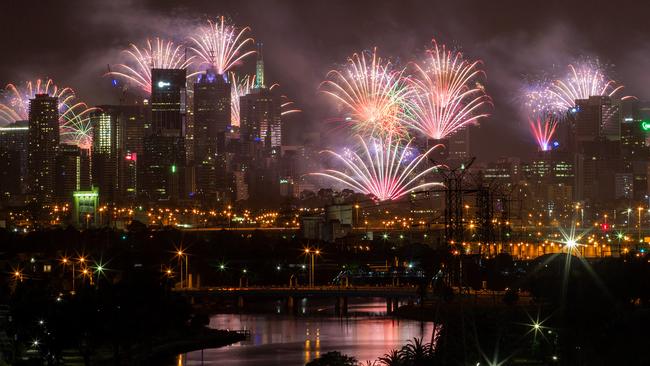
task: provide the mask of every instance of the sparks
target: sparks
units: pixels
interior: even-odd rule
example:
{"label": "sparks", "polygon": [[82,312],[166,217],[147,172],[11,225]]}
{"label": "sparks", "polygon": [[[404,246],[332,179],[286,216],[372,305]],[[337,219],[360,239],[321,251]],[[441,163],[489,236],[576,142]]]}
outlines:
{"label": "sparks", "polygon": [[65,105],[71,101],[75,96],[74,91],[70,88],[60,88],[56,86],[52,79],[38,79],[34,81],[27,81],[22,84],[8,84],[5,88],[2,94],[3,103],[0,103],[0,120],[7,124],[22,120],[28,120],[29,116],[29,107],[30,99],[34,98],[36,94],[46,94],[58,98],[59,108],[60,114],[63,110]]}
{"label": "sparks", "polygon": [[563,79],[556,80],[551,86],[549,90],[556,99],[556,104],[561,106],[565,111],[575,106],[575,100],[587,99],[591,96],[613,96],[619,92],[623,87],[622,85],[617,86],[615,81],[607,79],[603,70],[596,62],[584,62],[575,66],[569,64],[569,74]]}
{"label": "sparks", "polygon": [[[192,64],[194,56],[186,57],[183,46],[174,44],[174,42],[156,38],[154,41],[148,40],[145,46],[141,48],[134,44],[130,45],[129,49],[123,51],[127,56],[129,63],[116,65],[121,71],[112,71],[107,73],[108,76],[115,76],[123,79],[127,82],[139,88],[147,94],[151,93],[152,88],[151,81],[151,69],[188,69]],[[187,78],[193,77],[197,73],[187,74]]]}
{"label": "sparks", "polygon": [[553,115],[549,115],[545,117],[538,117],[535,119],[529,119],[529,125],[532,133],[539,147],[540,151],[546,151],[550,150],[550,143],[553,136],[555,132],[558,122],[556,118]]}
{"label": "sparks", "polygon": [[328,79],[321,83],[320,89],[344,105],[350,112],[349,120],[356,131],[365,136],[405,135],[406,129],[400,118],[410,90],[403,77],[404,69],[394,69],[392,63],[384,60],[377,55],[377,51],[375,48],[370,55],[366,53],[355,54],[349,58],[346,67],[341,70],[333,70],[328,73]]}
{"label": "sparks", "polygon": [[216,22],[208,21],[208,26],[200,28],[198,35],[189,39],[196,45],[190,49],[198,56],[202,64],[206,64],[213,68],[221,75],[229,71],[246,57],[255,53],[255,51],[246,49],[255,41],[251,38],[246,38],[245,33],[251,30],[247,26],[237,32],[235,26],[227,24],[223,16]]}
{"label": "sparks", "polygon": [[91,112],[99,109],[95,107],[90,108],[84,103],[80,102],[75,104],[65,106],[64,111],[60,117],[60,134],[62,142],[75,145],[83,149],[89,149],[92,145],[92,125],[90,116]]}
{"label": "sparks", "polygon": [[481,111],[482,107],[490,100],[477,79],[485,73],[479,68],[481,62],[477,61],[472,62],[465,60],[460,52],[448,51],[445,45],[440,46],[433,40],[434,48],[427,51],[429,58],[428,62],[422,65],[415,63],[416,74],[413,78],[409,79],[413,89],[411,101],[405,120],[412,128],[432,139],[442,139],[451,135],[468,124],[477,123],[480,119],[489,116]]}
{"label": "sparks", "polygon": [[340,154],[330,150],[323,151],[334,157],[345,165],[345,171],[329,169],[313,174],[335,180],[359,192],[372,196],[379,201],[396,200],[408,193],[440,184],[436,182],[423,182],[427,174],[433,172],[438,166],[434,166],[421,170],[421,164],[437,146],[432,147],[428,151],[413,158],[409,156],[412,152],[410,145],[413,140],[408,140],[405,145],[403,139],[394,139],[390,136],[384,139],[374,138],[369,138],[371,149],[361,136],[357,136],[360,142],[360,153],[352,151],[346,154]]}
{"label": "sparks", "polygon": [[255,76],[253,75],[238,76],[235,72],[230,72],[231,94],[231,126],[240,126],[240,97],[246,95],[250,93],[255,81]]}
{"label": "sparks", "polygon": [[[301,110],[295,107],[295,103],[289,99],[286,95],[282,95],[280,96],[281,100],[281,114],[282,116],[290,114],[295,113],[301,112]],[[272,90],[279,88],[279,84],[277,83],[272,84],[269,89]]]}

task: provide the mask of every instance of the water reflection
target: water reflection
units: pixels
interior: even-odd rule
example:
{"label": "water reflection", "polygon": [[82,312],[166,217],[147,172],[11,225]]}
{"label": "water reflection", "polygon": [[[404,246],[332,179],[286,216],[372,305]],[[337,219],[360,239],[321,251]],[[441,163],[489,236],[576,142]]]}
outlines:
{"label": "water reflection", "polygon": [[271,308],[269,314],[219,314],[211,318],[210,327],[222,329],[248,329],[251,333],[251,339],[228,347],[193,352],[180,357],[178,365],[271,366],[303,365],[307,362],[327,352],[336,350],[353,356],[362,361],[373,360],[394,348],[398,348],[414,337],[420,337],[430,342],[433,329],[432,323],[393,319],[381,314],[386,306],[384,302],[350,304],[350,312],[356,316],[344,318],[318,315],[332,313],[328,307],[317,304],[300,303],[299,314],[305,312],[310,314],[306,316],[277,314],[277,309]]}

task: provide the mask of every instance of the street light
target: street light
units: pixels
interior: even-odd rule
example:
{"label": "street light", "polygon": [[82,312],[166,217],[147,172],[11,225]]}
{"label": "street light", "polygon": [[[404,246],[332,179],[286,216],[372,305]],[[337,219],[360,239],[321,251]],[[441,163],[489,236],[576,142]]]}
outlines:
{"label": "street light", "polygon": [[305,248],[305,254],[309,256],[310,258],[310,265],[309,282],[309,286],[312,287],[314,286],[315,278],[315,256],[320,255],[321,251],[319,249],[315,249]]}
{"label": "street light", "polygon": [[[182,281],[185,281],[186,286],[189,286],[189,271],[188,254],[184,252],[182,248],[177,250],[176,255],[178,258],[179,263],[180,283],[180,288],[184,288],[183,286],[184,282]],[[183,274],[183,256],[185,259],[185,274]]]}
{"label": "street light", "polygon": [[643,210],[643,207],[640,206],[637,208],[638,212],[638,241],[641,242],[641,214]]}

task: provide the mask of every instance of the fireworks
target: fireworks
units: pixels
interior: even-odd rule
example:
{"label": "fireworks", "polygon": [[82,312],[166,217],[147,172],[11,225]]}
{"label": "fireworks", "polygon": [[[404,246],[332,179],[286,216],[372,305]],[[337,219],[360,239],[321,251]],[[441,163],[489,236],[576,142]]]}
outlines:
{"label": "fireworks", "polygon": [[575,106],[575,100],[582,99],[587,99],[591,96],[613,96],[623,88],[623,86],[617,86],[615,81],[607,79],[602,68],[596,63],[590,62],[587,62],[576,65],[569,65],[570,72],[566,78],[556,80],[551,86],[549,90],[551,94],[555,97],[555,104],[561,107],[565,111]]}
{"label": "fireworks", "polygon": [[[156,37],[155,41],[147,40],[145,47],[141,48],[131,43],[130,48],[124,51],[128,57],[130,62],[129,64],[118,64],[120,71],[112,71],[107,73],[107,75],[116,76],[123,79],[141,89],[147,94],[151,93],[152,88],[151,83],[151,69],[187,69],[192,63],[194,56],[187,57],[181,45],[176,45],[171,41],[166,41]],[[188,78],[195,75],[191,73]]]}
{"label": "fireworks", "polygon": [[553,136],[555,132],[558,122],[556,118],[552,115],[548,115],[547,117],[537,117],[535,120],[531,119],[529,121],[530,128],[541,151],[546,151],[550,150],[550,143]]}
{"label": "fireworks", "polygon": [[201,29],[197,37],[189,37],[197,47],[191,47],[201,61],[201,64],[207,64],[214,68],[217,72],[222,75],[231,69],[246,57],[255,53],[255,51],[245,49],[254,42],[252,38],[247,38],[243,35],[251,29],[249,27],[245,27],[238,32],[234,26],[226,23],[223,15],[218,22],[208,21],[208,26]]}
{"label": "fireworks", "polygon": [[[301,112],[301,110],[296,108],[295,107],[295,103],[289,99],[286,95],[282,95],[280,96],[281,100],[281,114],[282,116],[294,113]],[[277,83],[272,84],[269,89],[272,90],[275,88],[279,88],[279,84]]]}
{"label": "fireworks", "polygon": [[19,84],[8,84],[2,94],[4,103],[0,103],[0,121],[7,123],[12,123],[19,120],[27,120],[29,115],[29,101],[34,98],[36,94],[47,94],[58,98],[59,106],[59,110],[62,111],[63,106],[74,98],[74,91],[70,88],[58,88],[51,79],[36,79],[38,80],[25,82],[22,86]]}
{"label": "fireworks", "polygon": [[404,70],[394,69],[391,63],[380,58],[375,49],[370,56],[366,53],[355,54],[347,61],[347,67],[342,70],[333,70],[328,73],[328,79],[321,84],[321,90],[343,104],[351,114],[349,119],[356,131],[366,136],[376,135],[380,136],[395,135],[404,135],[406,130],[401,120],[401,116],[410,91],[403,77]]}
{"label": "fireworks", "polygon": [[416,63],[416,75],[410,80],[414,91],[412,95],[409,111],[405,114],[405,121],[413,128],[432,139],[442,139],[452,134],[468,124],[475,123],[480,119],[488,115],[480,111],[489,100],[482,86],[475,81],[483,72],[479,69],[480,61],[470,62],[464,59],[461,53],[448,51],[444,45],[440,48],[434,40],[434,48],[427,51],[430,57],[429,62],[422,66]]}
{"label": "fireworks", "polygon": [[328,169],[321,173],[312,173],[316,175],[323,176],[339,182],[359,192],[373,196],[377,201],[395,200],[410,192],[440,184],[435,182],[422,182],[426,175],[435,170],[435,166],[420,170],[420,165],[436,145],[424,153],[413,157],[413,151],[410,147],[411,139],[404,145],[404,140],[398,138],[394,139],[390,136],[384,139],[370,138],[370,148],[362,137],[358,136],[360,143],[360,153],[350,151],[346,154],[340,154],[330,150],[324,151],[342,162],[345,167],[344,171]]}
{"label": "fireworks", "polygon": [[248,75],[241,77],[234,73],[235,72],[230,72],[231,94],[231,126],[240,126],[240,97],[249,94],[254,84],[255,80],[255,75]]}
{"label": "fireworks", "polygon": [[98,109],[99,108],[90,108],[84,103],[80,102],[72,105],[64,105],[64,110],[59,119],[60,125],[60,132],[61,142],[76,145],[84,149],[89,149],[92,144],[92,126],[90,117],[90,113]]}

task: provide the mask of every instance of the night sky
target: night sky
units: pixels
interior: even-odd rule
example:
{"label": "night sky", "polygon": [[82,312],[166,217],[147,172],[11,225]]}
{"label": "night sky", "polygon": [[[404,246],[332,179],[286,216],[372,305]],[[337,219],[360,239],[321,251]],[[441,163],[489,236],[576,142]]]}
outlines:
{"label": "night sky", "polygon": [[[334,116],[333,101],[316,91],[329,69],[341,63],[354,52],[377,46],[381,55],[403,64],[415,58],[421,58],[432,38],[457,48],[470,58],[483,60],[487,78],[486,87],[494,102],[490,118],[484,121],[475,136],[473,152],[487,160],[506,155],[528,156],[536,149],[520,110],[518,96],[525,80],[546,73],[564,73],[567,64],[584,57],[598,57],[607,68],[611,77],[626,85],[623,95],[636,95],[642,100],[650,99],[650,17],[650,5],[644,2],[602,1],[522,1],[309,1],[305,0],[285,1],[219,0],[149,1],[108,0],[104,1],[5,1],[0,12],[0,32],[3,42],[0,60],[0,84],[47,76],[56,80],[57,84],[74,87],[81,99],[91,104],[116,103],[117,94],[104,74],[108,64],[117,64],[124,58],[120,51],[132,42],[140,43],[148,37],[160,36],[182,41],[208,18],[226,15],[239,26],[250,25],[254,39],[264,43],[264,53],[268,80],[281,83],[283,91],[304,111],[297,119],[306,128],[333,128],[323,120]],[[253,71],[254,60],[250,58],[242,70]]]}

